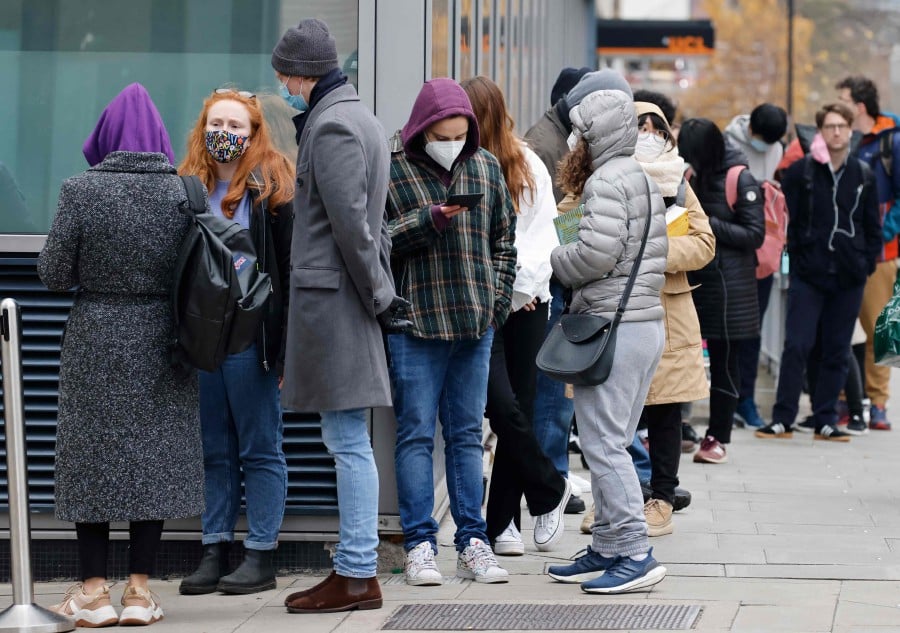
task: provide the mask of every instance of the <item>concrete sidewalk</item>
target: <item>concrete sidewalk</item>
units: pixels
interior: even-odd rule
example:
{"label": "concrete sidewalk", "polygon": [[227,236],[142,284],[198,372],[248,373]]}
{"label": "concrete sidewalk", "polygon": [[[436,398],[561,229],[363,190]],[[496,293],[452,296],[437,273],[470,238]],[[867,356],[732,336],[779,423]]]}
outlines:
{"label": "concrete sidewalk", "polygon": [[[735,429],[727,465],[699,465],[684,454],[680,473],[682,485],[693,493],[692,506],[675,515],[675,534],[652,540],[655,557],[668,568],[668,577],[649,592],[605,597],[585,594],[575,585],[556,584],[543,574],[547,564],[565,560],[590,542],[578,531],[581,515],[568,515],[565,540],[555,553],[539,553],[529,544],[532,534],[525,517],[526,556],[499,558],[512,575],[508,584],[482,585],[454,580],[440,587],[407,587],[399,575],[382,577],[385,607],[374,611],[313,615],[289,615],[282,606],[285,595],[317,583],[322,577],[281,577],[277,590],[251,596],[179,596],[177,580],[153,582],[167,616],[151,629],[159,633],[274,633],[301,630],[305,633],[377,631],[398,606],[455,602],[585,604],[683,604],[703,607],[694,631],[769,632],[900,633],[900,428],[892,432],[872,432],[847,444],[813,441],[812,436],[796,433],[793,440],[762,440],[754,438],[750,429]],[[439,536],[439,564],[446,576],[454,573],[453,525],[447,520]],[[42,582],[35,587],[39,605],[56,603],[67,585]],[[761,377],[760,401],[772,403],[771,381]],[[704,406],[696,407],[694,427],[702,433]],[[900,395],[900,372],[895,372],[893,392]],[[588,477],[573,457],[574,473]],[[900,424],[899,404],[893,410],[894,424]],[[7,603],[11,588],[0,586]],[[117,600],[122,583],[111,592]],[[760,413],[769,417],[769,404]]]}

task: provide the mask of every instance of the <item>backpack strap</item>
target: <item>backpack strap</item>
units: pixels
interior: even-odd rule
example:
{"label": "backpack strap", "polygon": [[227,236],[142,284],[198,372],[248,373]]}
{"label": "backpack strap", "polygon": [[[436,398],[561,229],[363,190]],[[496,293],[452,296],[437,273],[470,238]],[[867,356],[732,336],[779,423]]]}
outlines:
{"label": "backpack strap", "polygon": [[206,206],[203,194],[203,185],[198,177],[194,175],[188,176],[180,176],[185,188],[187,195],[188,209],[193,215],[201,214],[206,212]]}
{"label": "backpack strap", "polygon": [[746,167],[745,165],[734,165],[728,169],[726,176],[725,190],[726,196],[726,201],[729,207],[734,212],[738,197],[738,182],[740,174]]}
{"label": "backpack strap", "polygon": [[879,140],[880,159],[883,167],[888,179],[891,179],[893,158],[894,131],[891,131],[882,135]]}

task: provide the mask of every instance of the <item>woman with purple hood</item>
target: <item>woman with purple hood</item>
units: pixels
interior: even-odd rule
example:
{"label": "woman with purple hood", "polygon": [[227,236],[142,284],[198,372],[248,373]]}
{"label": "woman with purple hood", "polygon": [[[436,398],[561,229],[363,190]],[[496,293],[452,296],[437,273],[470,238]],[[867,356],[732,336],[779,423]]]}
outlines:
{"label": "woman with purple hood", "polygon": [[[49,289],[59,291],[78,288],[65,330],[61,349],[55,473],[56,518],[76,523],[81,579],[52,610],[75,619],[77,626],[148,625],[164,617],[157,597],[149,591],[148,584],[165,519],[198,516],[203,508],[203,468],[196,373],[171,368],[167,353],[174,320],[170,300],[177,251],[189,227],[189,218],[178,211],[187,194],[175,171],[170,141],[160,116],[145,88],[135,83],[125,88],[106,108],[82,149],[91,168],[62,182],[57,213],[38,262],[38,274]],[[107,571],[110,521],[130,521],[129,577],[121,601],[124,608],[119,615],[111,604]]]}

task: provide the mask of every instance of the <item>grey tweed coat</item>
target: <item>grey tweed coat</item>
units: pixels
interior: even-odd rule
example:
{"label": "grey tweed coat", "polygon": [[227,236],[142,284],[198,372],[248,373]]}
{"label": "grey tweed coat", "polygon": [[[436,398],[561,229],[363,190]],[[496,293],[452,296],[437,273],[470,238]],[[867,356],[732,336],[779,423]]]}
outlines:
{"label": "grey tweed coat", "polygon": [[167,359],[167,343],[171,336],[172,318],[169,296],[177,250],[188,228],[188,219],[176,208],[187,196],[166,155],[154,153],[113,152],[95,167],[62,183],[58,211],[37,265],[40,278],[52,291],[80,287],[66,326],[61,355],[55,474],[56,516],[62,520],[80,522],[168,519],[199,515],[204,507],[204,479],[196,374],[171,369]]}

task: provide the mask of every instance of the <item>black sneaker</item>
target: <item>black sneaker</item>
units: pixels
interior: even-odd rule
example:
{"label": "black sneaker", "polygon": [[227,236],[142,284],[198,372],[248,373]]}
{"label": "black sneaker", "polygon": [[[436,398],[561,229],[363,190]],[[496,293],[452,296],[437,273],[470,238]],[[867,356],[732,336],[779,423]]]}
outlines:
{"label": "black sneaker", "polygon": [[851,435],[859,436],[867,434],[869,431],[868,426],[859,415],[851,415],[849,421],[845,428],[845,432]]}
{"label": "black sneaker", "polygon": [[793,437],[792,427],[784,425],[780,423],[772,423],[756,430],[754,434],[757,438],[768,439],[778,438],[781,439],[789,439]]}
{"label": "black sneaker", "polygon": [[564,514],[578,514],[585,511],[586,508],[585,503],[578,495],[571,495],[567,502],[564,510]]}
{"label": "black sneaker", "polygon": [[688,440],[695,443],[695,444],[699,443],[701,438],[698,436],[696,432],[690,424],[683,422],[682,425],[682,440]]}
{"label": "black sneaker", "polygon": [[795,425],[793,428],[799,432],[808,433],[816,433],[815,424],[813,420],[812,416],[809,416],[801,422]]}
{"label": "black sneaker", "polygon": [[850,434],[840,430],[833,426],[826,424],[815,433],[814,439],[819,440],[843,442],[850,442]]}

